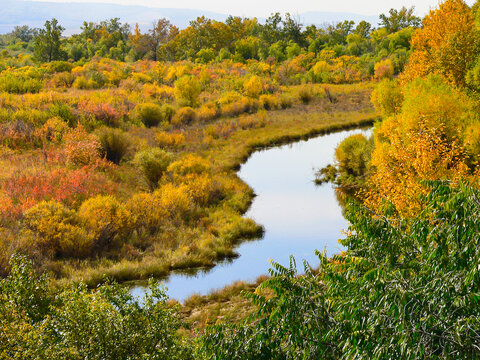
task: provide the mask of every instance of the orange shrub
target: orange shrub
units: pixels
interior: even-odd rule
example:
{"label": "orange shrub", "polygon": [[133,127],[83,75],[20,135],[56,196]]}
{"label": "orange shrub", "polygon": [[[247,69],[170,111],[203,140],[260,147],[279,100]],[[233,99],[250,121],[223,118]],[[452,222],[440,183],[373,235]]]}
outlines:
{"label": "orange shrub", "polygon": [[88,133],[80,123],[76,128],[69,131],[65,134],[65,145],[64,149],[68,163],[76,165],[90,165],[95,164],[100,157],[101,146],[97,138],[93,135]]}
{"label": "orange shrub", "polygon": [[389,59],[385,59],[375,64],[374,69],[374,75],[375,79],[379,80],[384,79],[392,79],[394,75],[394,68],[391,60]]}
{"label": "orange shrub", "polygon": [[3,196],[0,207],[0,215],[6,219],[21,215],[21,213],[41,201],[53,200],[73,207],[77,206],[83,201],[89,197],[101,193],[111,193],[116,189],[116,185],[108,180],[103,176],[94,172],[91,168],[83,167],[82,168],[73,170],[68,169],[38,170],[31,173],[21,174],[15,174],[0,181],[0,192]]}

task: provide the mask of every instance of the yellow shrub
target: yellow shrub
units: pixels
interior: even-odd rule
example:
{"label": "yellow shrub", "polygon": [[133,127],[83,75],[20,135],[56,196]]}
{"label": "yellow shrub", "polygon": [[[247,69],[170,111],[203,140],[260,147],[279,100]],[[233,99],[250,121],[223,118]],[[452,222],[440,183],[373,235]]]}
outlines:
{"label": "yellow shrub", "polygon": [[245,94],[249,97],[254,98],[258,98],[262,92],[263,90],[263,83],[260,77],[256,76],[253,76],[245,82],[244,85]]}
{"label": "yellow shrub", "polygon": [[196,155],[189,154],[182,159],[177,161],[173,162],[168,166],[167,171],[172,177],[176,178],[180,178],[186,175],[191,174],[200,174],[210,171],[210,165],[208,160]]}
{"label": "yellow shrub", "polygon": [[78,214],[81,223],[95,238],[95,245],[101,249],[109,247],[116,241],[123,239],[127,236],[130,229],[130,215],[123,205],[118,202],[113,196],[97,196],[84,202],[79,209]]}
{"label": "yellow shrub", "polygon": [[155,138],[159,147],[164,148],[178,148],[182,147],[185,143],[185,136],[181,133],[167,133],[163,131],[160,131],[155,133]]}
{"label": "yellow shrub", "polygon": [[279,108],[279,102],[278,98],[273,95],[261,95],[260,97],[260,101],[263,108],[267,110],[273,110]]}
{"label": "yellow shrub", "polygon": [[36,244],[41,250],[43,254],[59,256],[82,257],[89,255],[93,246],[93,237],[84,230],[76,225],[75,213],[59,203],[52,201],[47,202],[42,202],[37,204],[25,212],[24,219],[24,225],[27,230],[33,233]]}
{"label": "yellow shrub", "polygon": [[187,125],[193,122],[196,118],[196,114],[195,110],[190,107],[186,107],[179,109],[175,115],[173,117],[171,121],[172,124],[179,127],[182,126]]}
{"label": "yellow shrub", "polygon": [[165,211],[155,203],[156,197],[149,193],[138,193],[131,197],[125,204],[125,208],[130,215],[130,222],[132,226],[132,230],[136,230],[137,232],[146,231],[152,234],[160,229],[164,222],[167,215]]}
{"label": "yellow shrub", "polygon": [[205,122],[210,121],[215,119],[220,115],[220,111],[215,103],[210,103],[203,105],[197,112],[197,117],[199,121]]}
{"label": "yellow shrub", "polygon": [[194,210],[194,204],[190,195],[188,187],[185,185],[176,186],[171,183],[167,183],[153,193],[153,197],[156,205],[164,212],[165,216],[171,219],[172,221],[177,222],[188,219]]}
{"label": "yellow shrub", "polygon": [[222,198],[223,194],[218,183],[207,173],[201,174],[192,174],[187,176],[184,181],[188,189],[189,194],[194,201],[201,206],[208,206],[214,204]]}

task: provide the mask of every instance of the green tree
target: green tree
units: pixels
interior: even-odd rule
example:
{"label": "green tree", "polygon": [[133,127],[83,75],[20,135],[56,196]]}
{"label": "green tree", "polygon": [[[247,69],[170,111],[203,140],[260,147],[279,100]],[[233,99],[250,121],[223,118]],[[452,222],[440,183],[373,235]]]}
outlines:
{"label": "green tree", "polygon": [[259,309],[241,325],[218,325],[208,328],[198,352],[208,359],[458,359],[477,359],[480,355],[480,306],[480,271],[478,267],[480,260],[478,233],[480,229],[479,202],[480,191],[463,184],[455,187],[443,182],[430,183],[431,191],[424,199],[424,210],[411,219],[392,219],[395,213],[391,206],[385,217],[372,215],[369,210],[355,204],[350,204],[346,215],[351,224],[348,237],[342,241],[349,251],[330,259],[321,254],[318,273],[305,266],[306,275],[299,277],[293,260],[287,269],[275,263],[270,273],[271,277],[253,294],[247,295]]}
{"label": "green tree", "polygon": [[63,52],[61,44],[61,37],[62,33],[65,29],[59,25],[57,19],[53,19],[47,22],[46,20],[44,29],[40,29],[34,41],[34,55],[37,60],[44,62],[50,62],[56,60],[61,60],[63,57]]}
{"label": "green tree", "polygon": [[388,14],[382,14],[379,16],[381,21],[380,23],[389,33],[393,33],[408,27],[419,27],[421,24],[421,19],[414,15],[415,7],[407,8],[403,6],[400,10],[390,9]]}

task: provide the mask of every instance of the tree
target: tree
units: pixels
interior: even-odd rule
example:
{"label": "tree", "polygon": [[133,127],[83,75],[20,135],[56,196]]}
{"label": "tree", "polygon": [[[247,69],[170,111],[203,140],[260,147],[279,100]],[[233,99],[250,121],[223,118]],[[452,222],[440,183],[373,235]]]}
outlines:
{"label": "tree", "polygon": [[411,41],[413,51],[405,71],[404,78],[410,80],[433,73],[442,75],[451,85],[464,86],[466,73],[473,66],[478,54],[478,33],[472,11],[463,0],[448,0],[440,4],[439,8],[430,12],[426,17],[422,29],[417,30]]}
{"label": "tree", "polygon": [[354,33],[359,35],[364,38],[369,38],[372,30],[372,25],[369,23],[365,21],[361,21],[356,27],[354,31]]}
{"label": "tree", "polygon": [[33,29],[26,25],[22,26],[15,26],[14,30],[11,33],[12,36],[25,42],[29,42],[30,41],[37,35],[38,31],[37,29]]}
{"label": "tree", "polygon": [[408,9],[406,7],[402,7],[400,10],[390,9],[389,14],[382,14],[379,16],[381,21],[381,25],[386,28],[389,33],[393,33],[407,27],[419,27],[421,24],[421,19],[414,15],[415,7],[412,7]]}
{"label": "tree", "polygon": [[305,275],[299,276],[294,261],[286,268],[274,263],[269,278],[252,294],[246,295],[256,306],[256,312],[240,325],[220,324],[208,327],[200,342],[199,355],[206,359],[327,359],[477,359],[480,355],[479,267],[480,253],[478,234],[480,228],[479,203],[480,192],[464,184],[452,186],[445,182],[430,183],[429,194],[423,198],[423,210],[407,220],[373,215],[368,209],[353,203],[346,208],[346,216],[351,224],[347,238],[341,242],[349,250],[330,259],[319,253],[320,265],[315,273],[305,264]]}
{"label": "tree", "polygon": [[39,30],[38,34],[35,38],[34,49],[34,55],[37,60],[45,62],[49,62],[62,59],[63,55],[61,44],[61,37],[62,33],[65,29],[59,25],[57,19],[53,19],[50,21],[45,21],[45,28]]}

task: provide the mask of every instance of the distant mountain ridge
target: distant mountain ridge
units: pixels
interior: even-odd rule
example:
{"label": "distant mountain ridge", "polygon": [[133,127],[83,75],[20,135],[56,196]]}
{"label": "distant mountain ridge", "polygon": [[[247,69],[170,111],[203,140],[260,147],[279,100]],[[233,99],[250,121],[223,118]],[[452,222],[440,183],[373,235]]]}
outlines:
{"label": "distant mountain ridge", "polygon": [[[54,18],[58,19],[60,24],[66,28],[66,35],[78,32],[84,21],[98,22],[116,17],[120,18],[122,22],[126,22],[133,25],[138,22],[142,30],[150,27],[153,21],[159,18],[167,18],[172,23],[180,28],[188,27],[190,21],[202,16],[221,21],[227,20],[228,15],[214,12],[195,9],[153,8],[145,6],[125,5],[98,3],[67,3],[12,0],[0,0],[0,33],[10,32],[16,25],[28,25],[32,27],[42,27],[45,21]],[[378,16],[370,16],[348,13],[307,12],[298,15],[300,21],[306,25],[314,24],[319,25],[347,20],[353,20],[357,22],[364,20],[369,21],[375,26],[378,21]]]}

